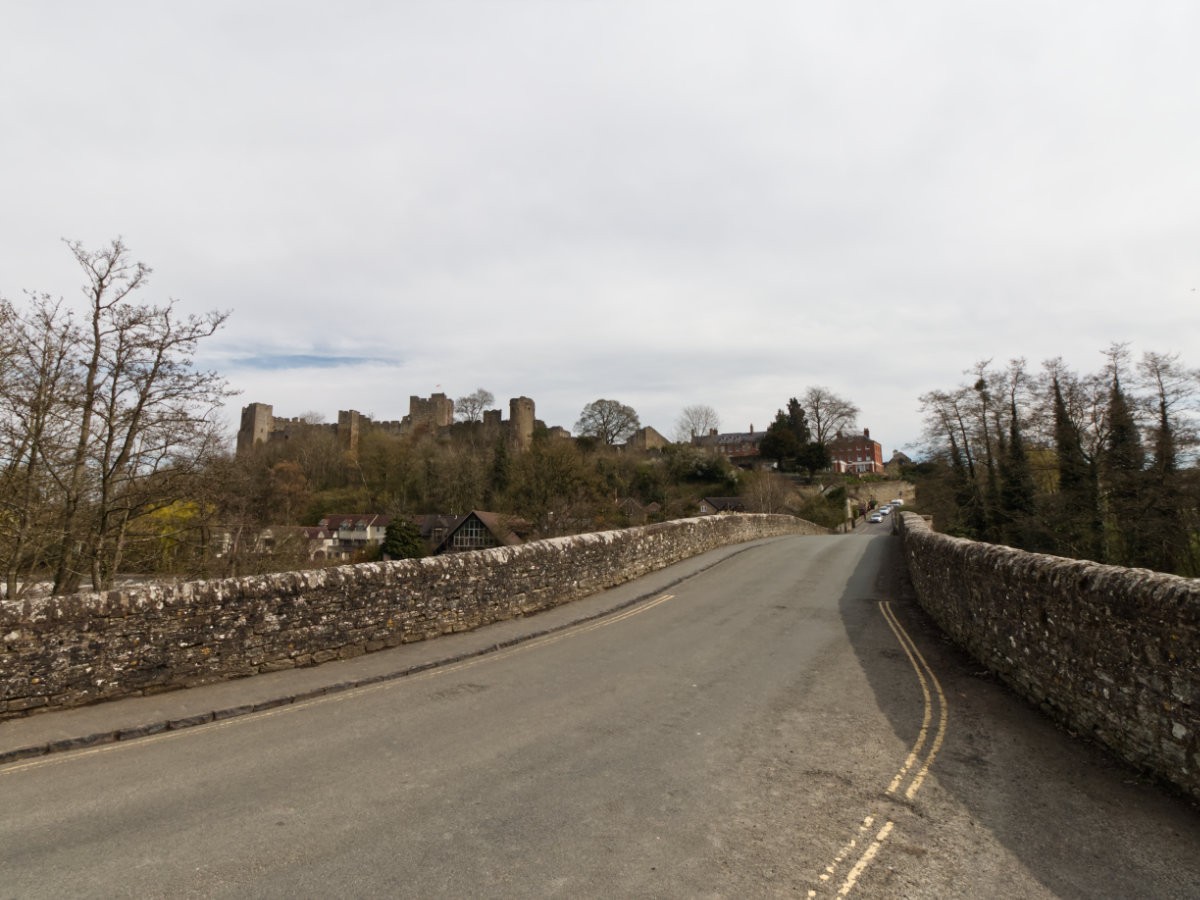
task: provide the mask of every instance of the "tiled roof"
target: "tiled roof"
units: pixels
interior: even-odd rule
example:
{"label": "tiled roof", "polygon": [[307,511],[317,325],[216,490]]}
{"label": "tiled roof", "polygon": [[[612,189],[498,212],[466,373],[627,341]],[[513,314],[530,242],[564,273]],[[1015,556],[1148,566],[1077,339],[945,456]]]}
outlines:
{"label": "tiled roof", "polygon": [[727,433],[719,434],[705,438],[705,442],[720,444],[735,444],[758,443],[765,437],[766,431],[761,432]]}
{"label": "tiled roof", "polygon": [[323,516],[319,525],[333,531],[337,531],[344,527],[357,528],[377,527],[384,528],[391,522],[391,516],[367,513],[361,514],[334,514]]}
{"label": "tiled roof", "polygon": [[733,511],[745,509],[745,502],[743,498],[739,497],[706,497],[702,499],[715,509]]}

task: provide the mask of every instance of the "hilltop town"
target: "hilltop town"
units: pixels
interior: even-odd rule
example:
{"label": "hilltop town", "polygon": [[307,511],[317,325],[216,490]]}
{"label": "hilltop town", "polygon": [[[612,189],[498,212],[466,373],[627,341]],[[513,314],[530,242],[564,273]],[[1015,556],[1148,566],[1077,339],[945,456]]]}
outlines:
{"label": "hilltop town", "polygon": [[[361,558],[373,550],[389,556],[448,552],[517,543],[532,538],[688,516],[737,511],[792,511],[833,526],[841,522],[849,505],[852,516],[895,494],[895,488],[828,490],[822,481],[782,475],[787,461],[811,444],[804,413],[793,399],[769,429],[721,433],[715,426],[675,443],[632,417],[620,433],[624,441],[603,441],[537,420],[535,400],[522,396],[509,400],[507,419],[502,410],[477,408],[479,396],[492,397],[481,388],[456,422],[456,403],[443,393],[409,398],[409,414],[398,420],[376,420],[355,410],[339,410],[336,423],[275,415],[272,404],[252,403],[243,408],[237,439],[237,459],[274,486],[267,497],[294,494],[290,504],[275,504],[274,518],[252,538],[253,553],[299,557],[311,561]],[[885,476],[882,448],[865,429],[862,434],[832,434],[821,448],[818,463],[831,487],[842,485],[841,476]],[[628,413],[634,412],[612,401],[596,401]]]}

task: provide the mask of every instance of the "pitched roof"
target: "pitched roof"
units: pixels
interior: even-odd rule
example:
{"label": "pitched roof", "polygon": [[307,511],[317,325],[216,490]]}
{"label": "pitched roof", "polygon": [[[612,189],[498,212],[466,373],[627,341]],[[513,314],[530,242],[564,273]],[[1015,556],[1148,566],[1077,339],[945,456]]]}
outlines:
{"label": "pitched roof", "polygon": [[532,524],[522,519],[487,511],[474,510],[455,520],[434,552],[440,553],[453,543],[454,534],[470,519],[475,518],[488,530],[500,545],[512,546],[523,543],[522,535],[527,535],[532,529]]}
{"label": "pitched roof", "polygon": [[704,442],[713,443],[719,445],[739,445],[749,443],[760,443],[767,433],[764,431],[755,431],[756,432],[721,433],[704,438]]}
{"label": "pitched roof", "polygon": [[524,520],[491,512],[473,510],[472,513],[503,543],[507,545],[519,544],[523,542],[517,531],[524,530],[526,534],[532,525]]}
{"label": "pitched roof", "polygon": [[707,503],[714,508],[723,511],[737,511],[745,509],[745,502],[743,498],[739,497],[704,497],[703,501]]}
{"label": "pitched roof", "polygon": [[448,514],[419,514],[408,517],[418,526],[421,537],[427,541],[432,539],[438,531],[444,534],[450,531],[463,521],[464,517]]}
{"label": "pitched roof", "polygon": [[368,513],[358,514],[334,514],[323,516],[319,524],[330,530],[337,531],[344,527],[357,528],[377,527],[384,528],[392,521],[390,516]]}

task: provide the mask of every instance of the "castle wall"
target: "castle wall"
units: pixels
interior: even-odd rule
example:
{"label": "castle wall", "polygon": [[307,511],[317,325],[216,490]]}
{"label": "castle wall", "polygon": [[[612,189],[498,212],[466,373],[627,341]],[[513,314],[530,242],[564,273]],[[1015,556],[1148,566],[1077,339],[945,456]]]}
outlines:
{"label": "castle wall", "polygon": [[[335,435],[339,445],[346,452],[356,452],[363,435],[375,430],[398,436],[422,432],[436,432],[449,427],[454,422],[454,402],[443,393],[436,393],[427,398],[410,395],[410,413],[401,420],[375,421],[355,410],[340,410],[336,424],[314,424],[299,418],[274,417],[272,405],[254,402],[243,408],[236,446],[238,455],[250,452],[255,446],[281,440],[288,440],[310,429],[327,429]],[[510,399],[510,421],[503,421],[501,410],[483,411],[484,428],[505,432],[508,440],[519,449],[528,449],[531,445],[536,422],[534,401],[526,396]]]}

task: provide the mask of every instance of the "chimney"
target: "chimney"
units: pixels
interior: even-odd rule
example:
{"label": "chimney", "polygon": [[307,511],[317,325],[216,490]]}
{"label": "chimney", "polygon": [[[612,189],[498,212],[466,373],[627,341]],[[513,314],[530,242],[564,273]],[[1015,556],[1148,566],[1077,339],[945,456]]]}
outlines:
{"label": "chimney", "polygon": [[750,434],[754,434],[754,427],[752,423],[751,423],[749,427],[749,432]]}
{"label": "chimney", "polygon": [[869,428],[864,428],[864,437],[868,439],[870,438],[870,433]]}

